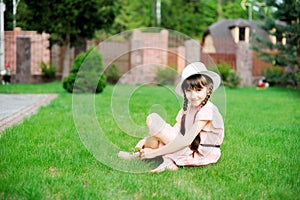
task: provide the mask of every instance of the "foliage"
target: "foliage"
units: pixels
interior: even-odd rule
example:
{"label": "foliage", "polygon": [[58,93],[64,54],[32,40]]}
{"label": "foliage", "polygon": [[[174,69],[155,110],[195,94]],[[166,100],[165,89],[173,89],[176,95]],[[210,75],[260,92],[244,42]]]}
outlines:
{"label": "foliage", "polygon": [[106,77],[103,72],[103,67],[102,56],[95,48],[91,48],[84,53],[78,55],[75,59],[71,70],[71,74],[69,76],[65,77],[63,81],[63,85],[64,89],[71,93],[98,93],[102,92],[106,85]]}
{"label": "foliage", "polygon": [[[63,43],[69,34],[71,43],[72,44],[75,42],[77,38],[92,38],[94,34],[95,30],[107,27],[112,23],[114,16],[112,11],[112,7],[113,3],[111,1],[97,0],[84,1],[78,0],[65,0],[58,2],[51,2],[47,0],[34,1],[28,0],[24,0],[30,12],[31,13],[24,17],[24,21],[28,22],[30,30],[36,30],[40,32],[44,31],[51,34],[51,39],[56,43]],[[39,19],[38,21],[35,19]]]}
{"label": "foliage", "polygon": [[294,74],[296,78],[297,82],[297,88],[300,89],[300,72],[299,71]]}
{"label": "foliage", "polygon": [[187,35],[194,38],[201,36],[203,32],[208,26],[217,21],[216,17],[217,13],[217,5],[216,1],[206,1],[202,0],[198,1],[188,1],[180,0],[178,1],[162,1],[162,9],[163,7],[162,16],[162,27],[166,27],[166,28],[178,31]]}
{"label": "foliage", "polygon": [[56,67],[52,66],[54,65],[49,65],[49,66],[44,62],[41,63],[42,76],[45,81],[51,81],[55,80],[56,76],[56,69],[57,71]]}
{"label": "foliage", "polygon": [[278,67],[275,67],[271,68],[267,68],[264,74],[265,77],[267,81],[270,85],[271,86],[277,85],[281,85],[283,84],[283,80],[284,70],[282,68]]}
{"label": "foliage", "polygon": [[267,68],[264,74],[270,86],[280,86],[295,87],[299,86],[300,82],[299,81],[299,72],[295,73],[291,72],[285,72],[285,70],[283,68],[279,67],[275,67],[271,68]]}
{"label": "foliage", "polygon": [[[265,4],[267,8],[271,8],[272,12],[265,12],[265,8],[260,10],[260,15],[263,20],[263,24],[260,27],[268,32],[273,36],[276,37],[277,42],[274,44],[270,41],[266,41],[261,38],[257,36],[255,38],[261,46],[253,46],[254,49],[260,53],[260,55],[265,61],[272,62],[274,66],[281,66],[285,67],[288,66],[296,70],[300,67],[300,23],[299,19],[300,13],[300,1],[290,0],[274,1],[268,0],[264,0]],[[272,51],[267,51],[266,49],[270,50]],[[285,39],[286,45],[284,42]]]}
{"label": "foliage", "polygon": [[299,77],[300,72],[292,73],[294,72],[288,72],[288,74],[287,72],[283,78],[283,80],[284,86],[289,87],[297,88],[298,86],[298,89],[300,84]]}
{"label": "foliage", "polygon": [[[231,2],[226,1],[228,2],[222,0],[221,2],[223,2],[221,6],[222,8],[222,12],[220,17],[219,18],[219,19],[224,18],[232,19],[236,19],[240,18],[247,19],[249,18],[248,13],[248,11],[249,7],[246,7],[246,10],[243,10],[243,8],[241,5],[241,0],[235,0]],[[254,14],[254,18],[256,18],[255,12],[253,12]]]}
{"label": "foliage", "polygon": [[113,7],[114,3],[113,1],[99,0],[91,0],[87,1],[77,0],[66,0],[51,2],[53,1],[43,0],[35,1],[29,0],[25,0],[19,5],[20,7],[17,17],[20,18],[18,25],[22,24],[26,25],[22,30],[36,30],[39,32],[46,32],[50,34],[51,44],[55,43],[64,46],[63,60],[63,77],[68,75],[70,63],[69,63],[70,47],[80,43],[82,39],[92,39],[96,30],[103,29],[108,29],[113,22],[114,18],[114,14]]}
{"label": "foliage", "polygon": [[236,74],[235,70],[228,64],[224,62],[222,62],[218,64],[218,71],[221,77],[222,81],[224,85],[229,87],[234,88],[239,86],[241,80],[239,76],[237,75]]}
{"label": "foliage", "polygon": [[180,32],[194,38],[200,37],[206,28],[221,18],[247,18],[247,11],[243,10],[240,4],[240,0],[226,0],[218,1],[196,0],[198,1],[190,0],[178,0],[174,1],[168,0],[161,0],[161,24],[158,24],[156,17],[156,1],[124,0],[118,0],[115,6],[116,13],[116,17],[112,28],[118,32],[125,31],[129,29],[144,27],[162,27]]}
{"label": "foliage", "polygon": [[115,64],[110,65],[106,70],[105,73],[107,80],[107,82],[112,84],[116,84],[121,76],[122,75],[118,68]]}
{"label": "foliage", "polygon": [[[15,17],[16,27],[20,27],[24,30],[33,30],[29,28],[30,26],[25,19],[26,16],[31,14],[31,12],[28,8],[27,4],[23,0],[19,0],[14,2],[18,2],[17,7],[17,12]],[[15,0],[4,0],[5,6],[6,4],[6,9],[4,13],[4,29],[7,30],[13,30],[13,25],[14,27],[13,21],[14,23],[13,8],[13,1]]]}
{"label": "foliage", "polygon": [[177,71],[172,68],[168,67],[164,67],[162,68],[158,68],[157,73],[157,81],[158,85],[173,85],[175,82],[177,75]]}
{"label": "foliage", "polygon": [[118,0],[115,6],[116,8],[116,17],[114,23],[113,28],[119,30],[119,31],[130,30],[136,28],[151,26],[155,26],[155,17],[152,9],[155,2],[153,1],[128,0]]}
{"label": "foliage", "polygon": [[[68,32],[71,36],[71,41],[73,45],[80,38],[90,38],[93,34],[95,30],[100,30],[114,34],[136,28],[147,27],[162,27],[177,31],[195,38],[200,37],[205,29],[213,23],[222,18],[248,18],[247,13],[248,6],[244,11],[239,0],[220,0],[216,1],[198,0],[178,0],[174,1],[168,0],[161,0],[161,24],[157,23],[156,5],[157,1],[153,0],[149,1],[131,0],[117,0],[113,1],[95,0],[86,1],[74,0],[65,0],[58,3],[44,0],[38,1],[25,0],[19,2],[17,14],[17,26],[21,26],[25,30],[42,30],[51,33],[51,39],[55,42],[62,42]],[[12,0],[5,0],[6,4],[5,21],[5,30],[12,30]],[[256,11],[253,9],[253,17],[256,18]]]}

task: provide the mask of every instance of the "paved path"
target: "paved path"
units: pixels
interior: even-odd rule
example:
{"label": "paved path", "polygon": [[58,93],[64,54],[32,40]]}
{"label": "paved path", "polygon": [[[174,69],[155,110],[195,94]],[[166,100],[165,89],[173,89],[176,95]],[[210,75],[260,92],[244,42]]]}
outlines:
{"label": "paved path", "polygon": [[24,117],[27,117],[37,111],[40,106],[48,104],[51,100],[57,97],[57,94],[0,94],[0,131],[4,130],[6,128],[10,127],[15,124],[21,122]]}

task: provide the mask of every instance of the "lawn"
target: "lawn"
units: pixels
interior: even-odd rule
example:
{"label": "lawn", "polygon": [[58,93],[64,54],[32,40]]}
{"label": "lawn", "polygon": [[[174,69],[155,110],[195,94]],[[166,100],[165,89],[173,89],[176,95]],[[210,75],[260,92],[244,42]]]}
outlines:
{"label": "lawn", "polygon": [[[226,88],[225,140],[222,146],[222,156],[217,164],[203,167],[184,167],[175,172],[167,171],[159,174],[137,173],[139,168],[143,170],[153,167],[153,163],[128,162],[128,166],[116,158],[115,154],[119,149],[130,150],[138,140],[137,136],[143,135],[145,118],[150,111],[157,111],[172,124],[180,106],[181,102],[167,87],[144,86],[136,87],[123,85],[116,88],[110,84],[100,95],[84,95],[75,97],[63,91],[60,83],[47,83],[49,84],[27,85],[20,84],[4,86],[0,86],[0,93],[59,93],[58,97],[47,106],[40,108],[39,112],[26,119],[21,123],[0,133],[0,199],[299,199],[300,187],[300,153],[299,149],[300,137],[300,92],[292,89],[278,88],[269,88],[265,90],[257,90],[253,87],[233,89]],[[137,128],[129,134],[127,129]],[[93,136],[98,130],[99,138]],[[127,125],[121,122],[131,122]],[[84,133],[94,133],[89,135]]]}

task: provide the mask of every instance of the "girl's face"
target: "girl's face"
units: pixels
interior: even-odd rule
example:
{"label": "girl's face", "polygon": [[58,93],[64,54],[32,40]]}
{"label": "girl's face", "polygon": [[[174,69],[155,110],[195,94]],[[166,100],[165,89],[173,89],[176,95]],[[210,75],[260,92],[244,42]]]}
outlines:
{"label": "girl's face", "polygon": [[189,102],[190,102],[192,106],[196,107],[200,105],[203,100],[204,100],[207,95],[207,86],[206,88],[205,86],[200,89],[199,88],[189,89],[185,90],[186,97]]}

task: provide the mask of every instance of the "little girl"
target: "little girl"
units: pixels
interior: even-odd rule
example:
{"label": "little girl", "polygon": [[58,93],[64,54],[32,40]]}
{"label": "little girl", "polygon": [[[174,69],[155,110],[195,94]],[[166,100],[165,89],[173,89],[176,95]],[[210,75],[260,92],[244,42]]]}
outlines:
{"label": "little girl", "polygon": [[119,152],[119,157],[126,159],[136,158],[145,159],[154,158],[158,156],[162,156],[164,162],[150,172],[160,172],[167,169],[172,170],[176,170],[180,166],[198,166],[211,164],[217,162],[221,155],[220,146],[223,141],[224,135],[224,124],[223,119],[218,109],[213,103],[209,101],[210,96],[219,86],[221,81],[220,77],[217,73],[207,70],[204,64],[200,62],[194,62],[185,67],[182,73],[180,81],[176,87],[175,92],[184,98],[183,108],[179,112],[176,118],[176,124],[172,127],[163,120],[158,114],[154,113],[150,114],[147,118],[146,123],[149,129],[149,135],[138,143],[135,147],[140,150],[132,155],[126,152]]}

